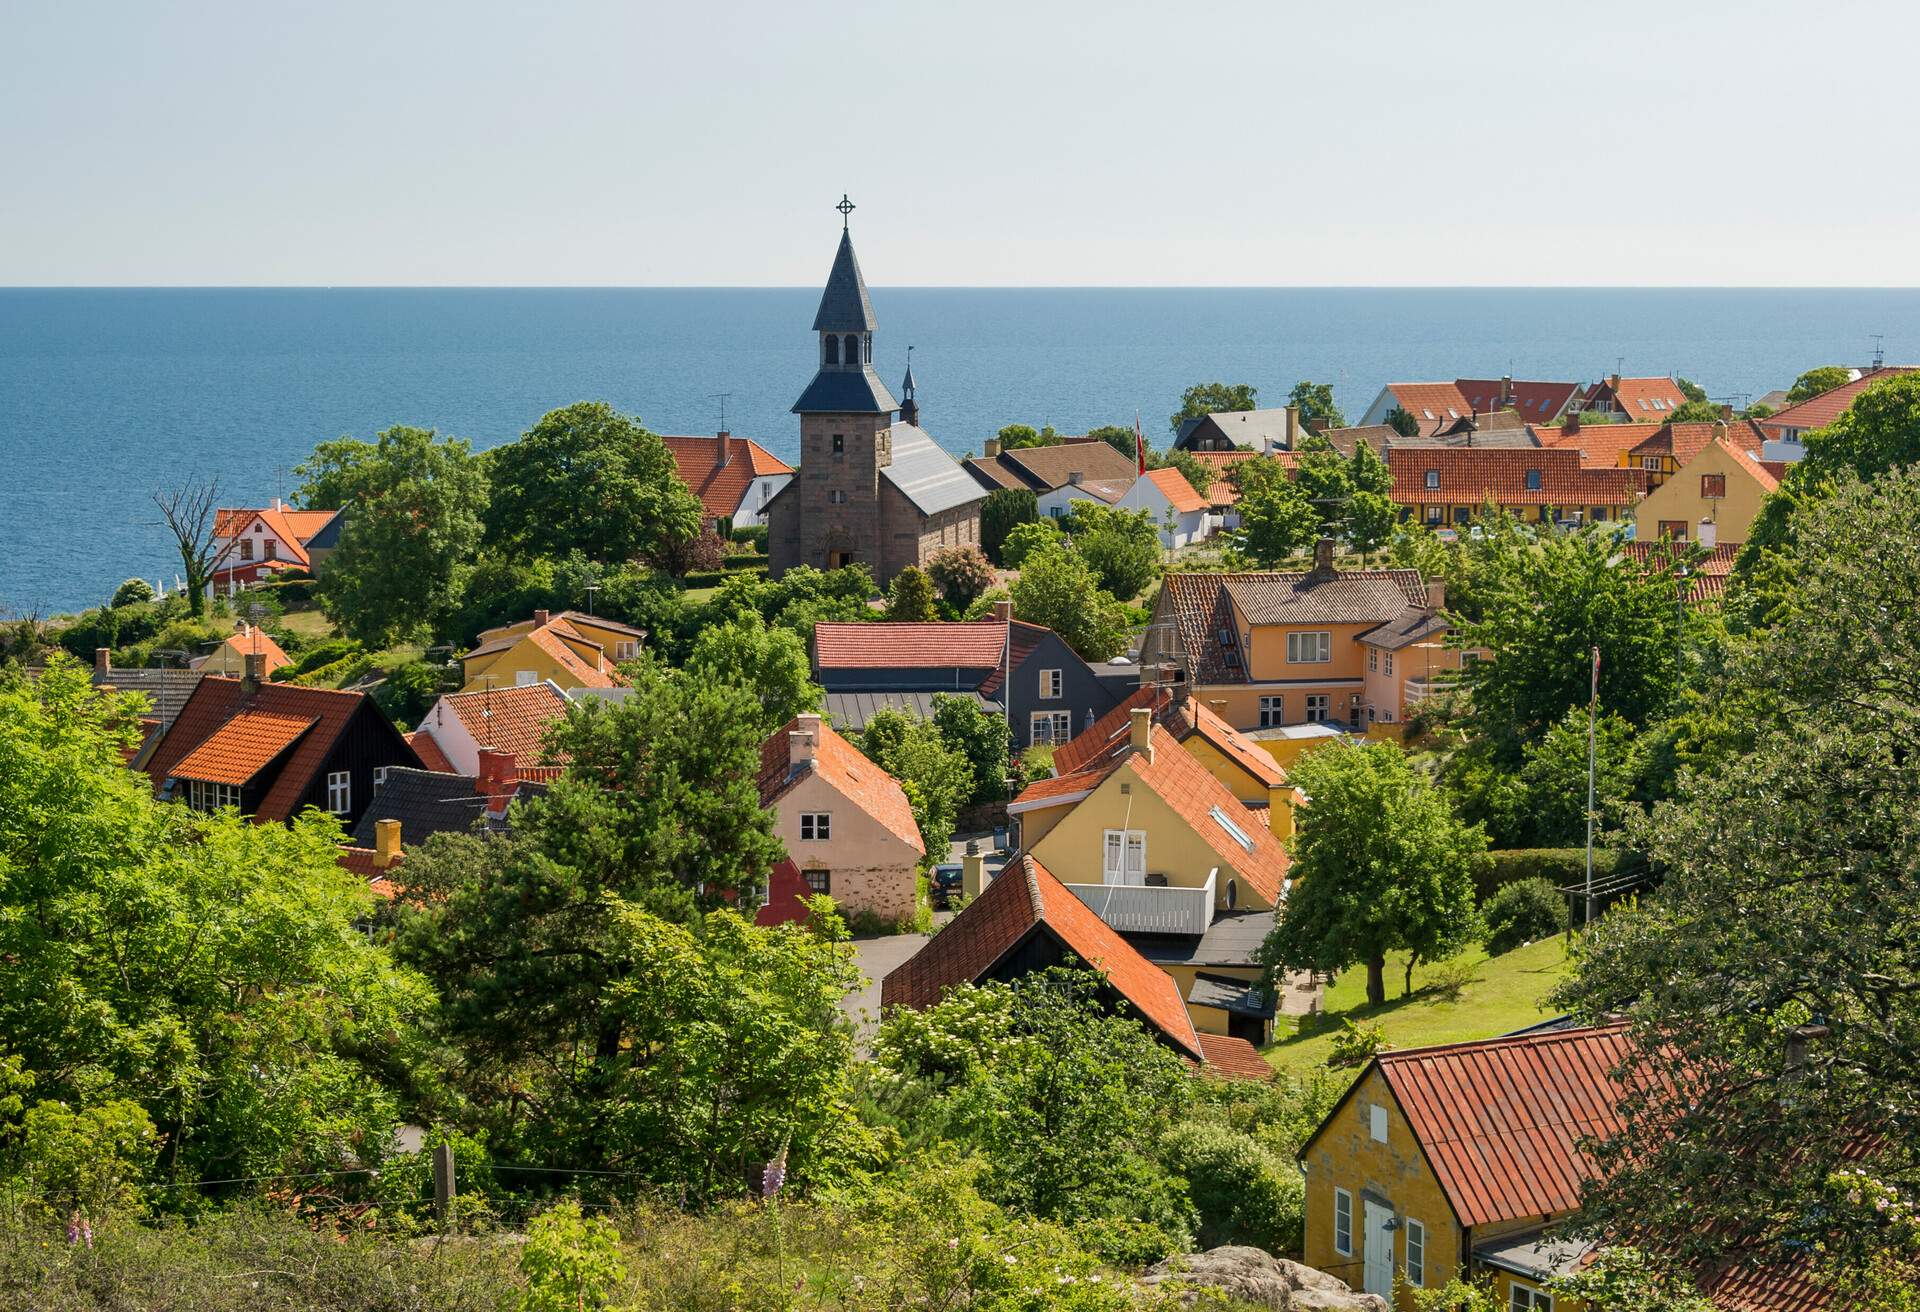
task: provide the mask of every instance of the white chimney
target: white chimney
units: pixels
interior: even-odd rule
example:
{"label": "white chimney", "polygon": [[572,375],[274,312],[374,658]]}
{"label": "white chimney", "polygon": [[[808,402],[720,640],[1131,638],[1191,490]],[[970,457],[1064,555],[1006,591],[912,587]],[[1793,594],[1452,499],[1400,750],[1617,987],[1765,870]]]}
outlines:
{"label": "white chimney", "polygon": [[817,756],[822,721],[818,714],[809,713],[796,716],[796,728],[789,733],[790,753],[790,765],[797,767],[809,765]]}
{"label": "white chimney", "polygon": [[1714,522],[1709,518],[1701,521],[1698,527],[1697,541],[1700,547],[1708,551],[1714,550],[1717,542],[1717,528]]}

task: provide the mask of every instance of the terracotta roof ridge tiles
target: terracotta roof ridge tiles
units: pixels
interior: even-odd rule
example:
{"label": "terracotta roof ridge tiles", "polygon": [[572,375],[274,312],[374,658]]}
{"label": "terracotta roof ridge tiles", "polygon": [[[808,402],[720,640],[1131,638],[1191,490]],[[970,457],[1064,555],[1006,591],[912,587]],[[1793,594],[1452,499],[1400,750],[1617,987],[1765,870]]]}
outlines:
{"label": "terracotta roof ridge tiles", "polygon": [[1530,1046],[1550,1046],[1557,1043],[1580,1042],[1600,1034],[1623,1033],[1629,1029],[1629,1023],[1622,1021],[1600,1025],[1575,1027],[1571,1029],[1501,1035],[1483,1039],[1462,1040],[1402,1049],[1385,1049],[1376,1054],[1376,1059],[1383,1063],[1428,1057],[1462,1051],[1489,1051],[1505,1047]]}

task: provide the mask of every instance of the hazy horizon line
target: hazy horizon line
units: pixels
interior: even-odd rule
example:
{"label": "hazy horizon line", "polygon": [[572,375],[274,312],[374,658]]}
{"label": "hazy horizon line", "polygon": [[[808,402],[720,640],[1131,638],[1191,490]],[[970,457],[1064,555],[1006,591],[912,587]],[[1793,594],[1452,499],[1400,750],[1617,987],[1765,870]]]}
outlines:
{"label": "hazy horizon line", "polygon": [[[1905,292],[1920,290],[1920,284],[1562,284],[1536,283],[1246,283],[1140,284],[1117,283],[1005,284],[868,284],[873,291],[1618,291],[1623,292],[1682,291],[1826,292],[1838,291]],[[341,283],[0,283],[0,292],[39,291],[406,291],[820,291],[820,284],[640,283]]]}

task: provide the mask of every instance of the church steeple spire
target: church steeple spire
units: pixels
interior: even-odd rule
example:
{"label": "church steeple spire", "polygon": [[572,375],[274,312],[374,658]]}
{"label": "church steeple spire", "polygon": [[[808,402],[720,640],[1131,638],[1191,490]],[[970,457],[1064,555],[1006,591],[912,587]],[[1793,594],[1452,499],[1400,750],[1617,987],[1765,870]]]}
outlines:
{"label": "church steeple spire", "polygon": [[912,426],[919,426],[919,408],[911,359],[913,348],[910,344],[907,350],[907,364],[906,371],[902,384],[902,392],[900,404],[900,417],[902,423]]}
{"label": "church steeple spire", "polygon": [[889,413],[900,408],[873,372],[871,362],[876,318],[851,240],[847,218],[854,206],[844,195],[837,208],[843,216],[843,231],[812,327],[819,336],[818,372],[792,410],[797,413]]}

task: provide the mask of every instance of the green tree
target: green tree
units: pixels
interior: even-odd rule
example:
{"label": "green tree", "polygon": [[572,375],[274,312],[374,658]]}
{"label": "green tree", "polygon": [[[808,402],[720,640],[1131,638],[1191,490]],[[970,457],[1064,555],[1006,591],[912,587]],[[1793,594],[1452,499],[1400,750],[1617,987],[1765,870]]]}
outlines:
{"label": "green tree", "polygon": [[[1515,846],[1544,847],[1575,847],[1585,843],[1588,764],[1588,714],[1585,706],[1575,706],[1527,748],[1518,779],[1524,799],[1518,813],[1528,829]],[[1595,720],[1595,840],[1605,846],[1605,835],[1623,820],[1622,808],[1636,790],[1642,763],[1634,729],[1620,716],[1604,711]]]}
{"label": "green tree", "polygon": [[1001,548],[1008,536],[1019,524],[1038,521],[1037,496],[1029,490],[997,489],[987,495],[981,508],[981,547],[991,561],[1005,566]]}
{"label": "green tree", "polygon": [[759,704],[753,728],[763,738],[800,713],[820,710],[825,693],[812,679],[807,643],[790,629],[769,626],[755,613],[749,611],[730,623],[701,628],[687,657],[686,668],[693,677],[718,684],[731,684]]}
{"label": "green tree", "polygon": [[432,431],[397,426],[381,432],[373,445],[345,439],[320,444],[312,458],[294,471],[305,479],[301,497],[312,505],[320,488],[344,494],[345,511],[339,546],[320,576],[314,592],[325,610],[352,636],[375,648],[420,633],[452,609],[460,593],[460,572],[479,544],[488,496],[486,477],[464,439],[440,439]]}
{"label": "green tree", "polygon": [[1843,413],[1827,426],[1806,436],[1805,468],[1795,471],[1802,481],[1852,472],[1865,479],[1920,460],[1920,373],[1905,373],[1889,378],[1863,389]]}
{"label": "green tree", "polygon": [[1180,410],[1169,418],[1170,427],[1176,437],[1185,421],[1202,417],[1213,413],[1249,411],[1257,408],[1257,389],[1253,385],[1212,382],[1192,385],[1183,392]]}
{"label": "green tree", "polygon": [[1054,518],[1031,520],[1015,526],[1001,546],[1002,561],[1006,568],[1018,570],[1022,568],[1030,556],[1036,552],[1064,543],[1065,535]]}
{"label": "green tree", "polygon": [[[56,652],[38,678],[0,676],[0,944],[0,1032],[39,1101],[125,1126],[131,1116],[105,1110],[118,1098],[138,1103],[164,1147],[156,1172],[175,1182],[341,1167],[358,1151],[371,1157],[398,1122],[397,1087],[422,1057],[416,1034],[432,999],[427,988],[355,928],[374,903],[364,881],[338,868],[338,824],[312,810],[290,825],[253,824],[230,811],[207,815],[154,799],[146,776],[125,769],[120,750],[137,741],[136,700],[102,696],[92,688],[86,667]],[[77,1122],[60,1131],[62,1141],[94,1135]],[[166,1195],[184,1207],[190,1190]]]}
{"label": "green tree", "polygon": [[1393,478],[1390,468],[1378,452],[1366,441],[1356,441],[1352,455],[1348,459],[1347,471],[1349,482],[1356,491],[1371,493],[1384,498],[1390,496],[1393,490]]}
{"label": "green tree", "polygon": [[932,723],[946,745],[966,758],[970,766],[973,787],[963,804],[978,805],[1004,800],[1007,794],[1007,780],[1013,736],[1005,717],[984,710],[975,698],[937,692],[933,699]]}
{"label": "green tree", "polygon": [[443,691],[457,690],[457,682],[453,688],[444,688],[444,671],[439,667],[423,660],[407,662],[396,667],[373,689],[372,696],[383,712],[399,727],[411,727],[431,708]]}
{"label": "green tree", "polygon": [[[1621,1131],[1597,1150],[1602,1168],[1582,1215],[1597,1230],[1628,1223],[1649,1249],[1689,1262],[1727,1259],[1764,1268],[1816,1251],[1843,1271],[1910,1263],[1920,1237],[1913,1210],[1920,1173],[1920,933],[1920,835],[1911,819],[1920,803],[1920,761],[1910,749],[1920,725],[1920,616],[1911,603],[1920,579],[1920,472],[1907,467],[1867,483],[1844,478],[1831,496],[1800,510],[1787,561],[1798,581],[1774,624],[1738,638],[1712,696],[1752,727],[1752,745],[1680,778],[1678,795],[1628,824],[1628,836],[1665,874],[1656,894],[1608,913],[1590,933],[1574,979],[1556,998],[1586,1016],[1624,1010],[1631,1016],[1632,1058]],[[1688,1180],[1712,1180],[1713,1188],[1673,1188]]]}
{"label": "green tree", "polygon": [[1179,1058],[1132,1019],[1114,1013],[1101,977],[1089,971],[1055,968],[1007,984],[963,985],[926,1012],[895,1011],[883,1024],[876,1049],[881,1064],[921,1081],[951,1116],[956,1138],[980,1152],[987,1162],[989,1194],[1020,1211],[1066,1220],[1113,1215],[1140,1217],[1159,1128],[1176,1119],[1188,1100],[1190,1081]]}
{"label": "green tree", "polygon": [[1387,544],[1391,539],[1400,516],[1400,507],[1385,495],[1369,491],[1356,491],[1346,500],[1342,522],[1343,534],[1350,548],[1361,553],[1364,561]]}
{"label": "green tree", "polygon": [[114,1213],[133,1209],[139,1202],[138,1183],[149,1174],[158,1147],[153,1122],[138,1102],[117,1098],[75,1111],[59,1101],[40,1101],[25,1110],[18,1127],[20,1180],[29,1197],[56,1223],[77,1215],[97,1226]]}
{"label": "green tree", "polygon": [[1311,426],[1316,432],[1326,429],[1346,427],[1346,419],[1334,400],[1332,385],[1302,380],[1297,382],[1289,394],[1289,403],[1298,408],[1302,424]]}
{"label": "green tree", "polygon": [[671,548],[697,538],[703,526],[704,510],[678,474],[674,459],[663,441],[632,418],[618,414],[605,402],[581,402],[548,413],[517,441],[493,449],[485,456],[493,494],[485,516],[488,542],[536,555],[559,557],[576,550],[599,562],[620,563],[639,558],[662,561]]}
{"label": "green tree", "polygon": [[1049,425],[1037,430],[1025,424],[1013,424],[1001,428],[997,435],[1004,451],[1030,447],[1057,445],[1065,440]]}
{"label": "green tree", "polygon": [[1411,413],[1396,406],[1388,412],[1385,422],[1399,436],[1405,438],[1417,437],[1420,430],[1420,423]]}
{"label": "green tree", "polygon": [[1411,767],[1402,748],[1389,742],[1310,752],[1289,773],[1313,801],[1300,816],[1289,898],[1261,953],[1263,964],[1274,970],[1340,970],[1359,963],[1367,967],[1367,1000],[1375,1005],[1385,1001],[1384,964],[1388,951],[1407,950],[1409,989],[1413,962],[1443,960],[1470,942],[1476,930],[1473,871],[1486,849],[1485,834],[1458,821],[1432,782]]}
{"label": "green tree", "polygon": [[1492,658],[1469,665],[1466,674],[1476,729],[1509,760],[1573,708],[1590,701],[1591,650],[1600,650],[1599,706],[1638,728],[1665,712],[1679,686],[1682,637],[1688,623],[1673,560],[1658,558],[1646,565],[1616,554],[1609,538],[1599,534],[1546,534],[1533,543],[1498,541],[1485,544],[1494,568],[1482,582],[1483,619],[1465,626],[1460,637],[1467,647],[1488,649]]}
{"label": "green tree", "polygon": [[[1272,568],[1307,547],[1321,534],[1322,516],[1301,484],[1281,478],[1268,483],[1253,493],[1243,493],[1239,505],[1244,549],[1262,568]],[[1262,462],[1248,461],[1243,464],[1252,465]]]}
{"label": "green tree", "polygon": [[963,749],[947,741],[936,723],[888,706],[870,717],[858,740],[862,753],[901,783],[910,803],[925,849],[925,864],[929,867],[947,858],[960,809],[974,793],[976,786],[972,763]]}
{"label": "green tree", "polygon": [[1794,405],[1844,384],[1850,380],[1851,370],[1841,366],[1820,366],[1801,373],[1790,387],[1786,399],[1787,405]]}
{"label": "green tree", "polygon": [[916,566],[908,565],[895,575],[890,591],[886,619],[896,622],[927,622],[937,619],[933,584],[925,571]]}
{"label": "green tree", "polygon": [[1126,511],[1084,502],[1077,503],[1073,521],[1075,550],[1094,573],[1099,586],[1115,598],[1130,599],[1140,595],[1160,572],[1161,540],[1149,510]]}
{"label": "green tree", "polygon": [[969,544],[948,548],[936,554],[928,563],[927,574],[940,589],[943,599],[949,606],[963,612],[980,596],[993,586],[996,578],[992,565],[980,549]]}
{"label": "green tree", "polygon": [[1706,403],[1709,399],[1705,389],[1693,382],[1683,377],[1677,377],[1673,381],[1687,403]]}
{"label": "green tree", "polygon": [[1123,649],[1127,638],[1126,615],[1117,602],[1101,589],[1089,564],[1064,546],[1050,546],[1028,556],[1011,590],[1015,613],[1022,620],[1054,630],[1084,661],[1106,661]]}
{"label": "green tree", "polygon": [[1687,401],[1667,414],[1664,422],[1673,423],[1709,423],[1718,421],[1723,418],[1721,407],[1705,399]]}
{"label": "green tree", "polygon": [[129,605],[153,602],[155,593],[152,585],[142,578],[126,579],[115,591],[109,604],[116,609]]}
{"label": "green tree", "polygon": [[1136,429],[1122,425],[1106,425],[1089,429],[1085,436],[1091,439],[1097,439],[1106,443],[1131,460],[1138,460],[1138,443]]}
{"label": "green tree", "polygon": [[1691,1280],[1630,1245],[1608,1245],[1599,1249],[1588,1264],[1552,1282],[1552,1292],[1597,1312],[1714,1312],[1716,1304],[1698,1293]]}

